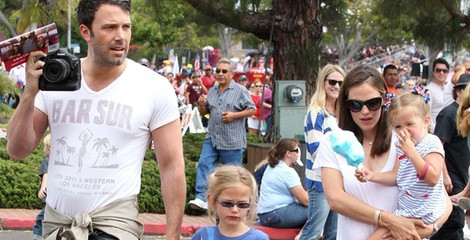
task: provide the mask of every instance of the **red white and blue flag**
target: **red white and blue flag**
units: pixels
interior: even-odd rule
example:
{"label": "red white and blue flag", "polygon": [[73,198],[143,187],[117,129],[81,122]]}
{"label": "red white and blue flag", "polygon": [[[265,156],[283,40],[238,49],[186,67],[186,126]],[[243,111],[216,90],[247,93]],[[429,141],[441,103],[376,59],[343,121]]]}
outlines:
{"label": "red white and blue flag", "polygon": [[197,53],[194,64],[194,71],[197,73],[201,75],[200,62],[200,58],[199,53]]}

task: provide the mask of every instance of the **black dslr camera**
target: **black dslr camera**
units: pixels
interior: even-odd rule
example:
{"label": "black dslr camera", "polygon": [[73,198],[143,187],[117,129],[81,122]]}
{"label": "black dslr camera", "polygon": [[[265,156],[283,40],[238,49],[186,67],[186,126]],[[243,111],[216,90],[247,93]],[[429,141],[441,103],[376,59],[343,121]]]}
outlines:
{"label": "black dslr camera", "polygon": [[45,62],[43,69],[43,74],[39,80],[39,89],[45,91],[74,91],[80,89],[81,83],[81,76],[80,59],[73,55],[68,52],[65,48],[62,48],[50,53],[44,58],[39,59]]}

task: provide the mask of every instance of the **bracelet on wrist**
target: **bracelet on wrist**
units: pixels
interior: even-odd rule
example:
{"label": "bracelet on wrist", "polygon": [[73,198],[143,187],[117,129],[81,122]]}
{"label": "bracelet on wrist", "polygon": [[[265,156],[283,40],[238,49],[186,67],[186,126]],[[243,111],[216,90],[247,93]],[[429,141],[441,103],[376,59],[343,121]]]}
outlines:
{"label": "bracelet on wrist", "polygon": [[419,174],[417,174],[417,176],[419,180],[423,180],[425,177],[429,168],[429,162],[425,161],[425,164],[423,168]]}
{"label": "bracelet on wrist", "polygon": [[374,223],[375,225],[379,225],[381,218],[381,216],[382,210],[376,210],[376,212],[374,214]]}

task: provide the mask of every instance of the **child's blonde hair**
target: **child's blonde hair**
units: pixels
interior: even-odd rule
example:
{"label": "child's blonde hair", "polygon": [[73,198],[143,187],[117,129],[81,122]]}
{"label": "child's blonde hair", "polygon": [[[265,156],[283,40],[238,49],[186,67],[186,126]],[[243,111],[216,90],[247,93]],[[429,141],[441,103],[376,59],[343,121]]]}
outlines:
{"label": "child's blonde hair", "polygon": [[412,106],[410,107],[414,107],[418,116],[423,118],[426,116],[430,116],[430,106],[425,101],[423,96],[419,94],[411,92],[406,92],[392,99],[390,106],[388,110],[388,116],[389,126],[391,126],[391,121],[397,114],[402,108]]}
{"label": "child's blonde hair", "polygon": [[212,221],[217,224],[219,223],[219,219],[217,215],[216,209],[214,207],[218,198],[223,190],[230,188],[239,187],[248,187],[250,194],[250,202],[251,204],[246,217],[245,223],[249,225],[253,224],[256,214],[256,207],[258,199],[258,190],[256,182],[252,174],[246,169],[240,166],[228,165],[224,165],[219,167],[209,176],[208,187],[207,193],[210,198],[208,198],[208,213],[211,220]]}
{"label": "child's blonde hair", "polygon": [[467,137],[467,134],[469,129],[468,116],[470,112],[466,111],[466,110],[470,108],[470,84],[468,84],[465,88],[462,94],[461,100],[457,113],[457,127],[459,134],[463,137]]}
{"label": "child's blonde hair", "polygon": [[44,147],[44,151],[50,151],[51,145],[51,136],[52,135],[48,134],[44,137],[43,141]]}

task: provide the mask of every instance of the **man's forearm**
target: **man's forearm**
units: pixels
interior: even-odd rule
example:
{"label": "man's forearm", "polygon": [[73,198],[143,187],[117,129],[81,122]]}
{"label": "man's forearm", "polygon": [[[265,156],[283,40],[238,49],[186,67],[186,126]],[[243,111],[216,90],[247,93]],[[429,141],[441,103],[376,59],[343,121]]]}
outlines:
{"label": "man's forearm", "polygon": [[186,183],[184,171],[184,166],[181,168],[175,168],[170,171],[160,171],[162,196],[164,201],[166,216],[167,226],[166,239],[180,239],[182,221],[184,213],[185,202],[186,196]]}
{"label": "man's forearm", "polygon": [[7,130],[7,136],[8,140],[7,145],[8,153],[12,159],[20,159],[25,157],[33,151],[36,147],[38,143],[35,129],[34,128],[34,122],[33,118],[34,114],[34,101],[35,97],[31,95],[24,94],[17,108],[8,123]]}
{"label": "man's forearm", "polygon": [[198,104],[198,110],[201,116],[205,115],[207,112],[206,106],[204,105]]}
{"label": "man's forearm", "polygon": [[250,117],[256,113],[256,110],[254,109],[246,109],[244,110],[236,113],[236,118],[245,118]]}

